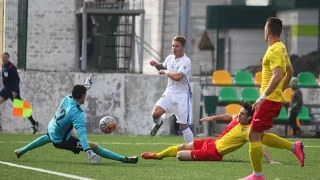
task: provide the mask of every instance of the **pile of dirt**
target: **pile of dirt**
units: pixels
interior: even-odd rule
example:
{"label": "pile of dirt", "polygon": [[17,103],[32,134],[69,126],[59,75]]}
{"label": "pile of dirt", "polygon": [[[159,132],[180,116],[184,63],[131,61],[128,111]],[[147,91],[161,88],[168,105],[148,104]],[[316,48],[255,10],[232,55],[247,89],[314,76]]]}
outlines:
{"label": "pile of dirt", "polygon": [[[290,56],[290,58],[294,71],[294,76],[297,76],[300,72],[304,72],[307,71],[311,72],[317,77],[318,77],[319,71],[320,61],[320,57],[318,57],[318,55],[317,50],[306,55],[304,55],[300,57],[294,54]],[[251,65],[241,70],[245,71],[249,71],[254,76],[256,72],[262,71],[261,70],[261,64],[256,64],[258,65]]]}

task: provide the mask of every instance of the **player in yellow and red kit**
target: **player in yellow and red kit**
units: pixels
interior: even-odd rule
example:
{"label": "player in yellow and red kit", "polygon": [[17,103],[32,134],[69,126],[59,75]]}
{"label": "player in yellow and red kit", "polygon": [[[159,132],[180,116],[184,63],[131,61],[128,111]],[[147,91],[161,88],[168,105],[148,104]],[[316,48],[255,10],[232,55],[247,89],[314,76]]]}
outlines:
{"label": "player in yellow and red kit", "polygon": [[[243,107],[240,111],[238,115],[233,118],[231,115],[222,115],[207,117],[200,120],[204,121],[223,120],[231,121],[227,126],[223,132],[217,138],[203,139],[194,140],[193,142],[170,147],[158,153],[148,152],[141,153],[141,157],[145,159],[157,159],[159,160],[166,157],[177,157],[178,160],[185,161],[221,161],[224,155],[228,154],[238,149],[244,145],[248,140],[248,133],[250,129],[250,125],[254,111],[252,110],[252,106],[248,103],[244,103]],[[297,142],[293,143],[282,138],[276,135],[269,133],[265,133],[262,142],[267,146],[282,149],[286,149],[291,151],[295,153],[300,146],[296,147]],[[265,157],[270,163],[274,162],[266,152]]]}
{"label": "player in yellow and red kit", "polygon": [[[268,45],[268,48],[262,60],[262,81],[260,91],[260,96],[253,105],[255,112],[252,119],[251,128],[249,132],[249,154],[252,168],[254,172],[241,180],[265,180],[262,169],[263,151],[262,141],[265,131],[273,127],[273,119],[277,117],[280,112],[283,105],[284,99],[283,91],[287,88],[290,81],[293,75],[293,69],[289,59],[287,50],[285,45],[280,41],[280,37],[282,29],[282,21],[274,16],[267,19],[264,30],[265,39]],[[304,159],[303,146],[303,142],[297,142],[295,146],[300,146],[295,153],[300,159]],[[300,161],[300,166],[304,167],[304,161]]]}

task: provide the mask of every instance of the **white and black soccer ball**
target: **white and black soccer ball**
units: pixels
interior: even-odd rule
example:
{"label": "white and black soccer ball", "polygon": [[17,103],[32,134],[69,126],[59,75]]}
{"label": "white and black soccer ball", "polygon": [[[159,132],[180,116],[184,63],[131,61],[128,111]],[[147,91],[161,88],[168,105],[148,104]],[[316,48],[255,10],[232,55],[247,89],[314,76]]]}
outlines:
{"label": "white and black soccer ball", "polygon": [[116,121],[113,117],[109,116],[106,116],[104,117],[100,120],[99,125],[100,130],[104,133],[109,134],[115,131],[116,127]]}

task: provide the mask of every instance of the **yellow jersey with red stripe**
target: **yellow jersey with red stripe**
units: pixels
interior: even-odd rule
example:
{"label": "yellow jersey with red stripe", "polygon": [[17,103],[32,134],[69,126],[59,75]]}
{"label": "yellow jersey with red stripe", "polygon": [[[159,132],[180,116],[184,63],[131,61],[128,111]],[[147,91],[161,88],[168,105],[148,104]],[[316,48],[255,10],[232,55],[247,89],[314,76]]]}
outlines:
{"label": "yellow jersey with red stripe", "polygon": [[215,143],[217,151],[222,155],[225,155],[238,149],[243,146],[247,141],[248,143],[248,133],[250,128],[250,124],[248,125],[243,125],[238,122],[238,116],[236,116],[229,124],[224,131],[218,138]]}
{"label": "yellow jersey with red stripe", "polygon": [[283,86],[284,76],[286,72],[286,67],[291,65],[290,59],[289,59],[286,47],[282,42],[278,41],[277,41],[270,46],[269,46],[263,58],[262,63],[262,81],[261,83],[260,94],[264,94],[268,86],[272,76],[273,75],[272,70],[277,67],[283,68],[282,69],[282,78],[280,82],[277,86],[276,89],[265,99],[276,102],[282,102],[284,101],[284,97],[282,89]]}

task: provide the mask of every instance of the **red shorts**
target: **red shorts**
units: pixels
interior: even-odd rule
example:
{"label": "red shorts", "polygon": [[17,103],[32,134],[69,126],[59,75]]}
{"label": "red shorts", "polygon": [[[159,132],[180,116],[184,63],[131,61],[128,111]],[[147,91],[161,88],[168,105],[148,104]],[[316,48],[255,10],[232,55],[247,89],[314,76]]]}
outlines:
{"label": "red shorts", "polygon": [[210,138],[212,139],[202,139],[194,140],[193,143],[194,146],[194,150],[191,151],[191,155],[194,161],[221,161],[223,157],[217,150],[216,147],[215,143],[216,139]]}
{"label": "red shorts", "polygon": [[268,100],[265,100],[261,105],[259,108],[259,110],[254,113],[251,124],[251,128],[253,131],[261,133],[273,127],[273,119],[276,118],[279,114],[283,105],[283,103],[281,102],[276,102]]}

